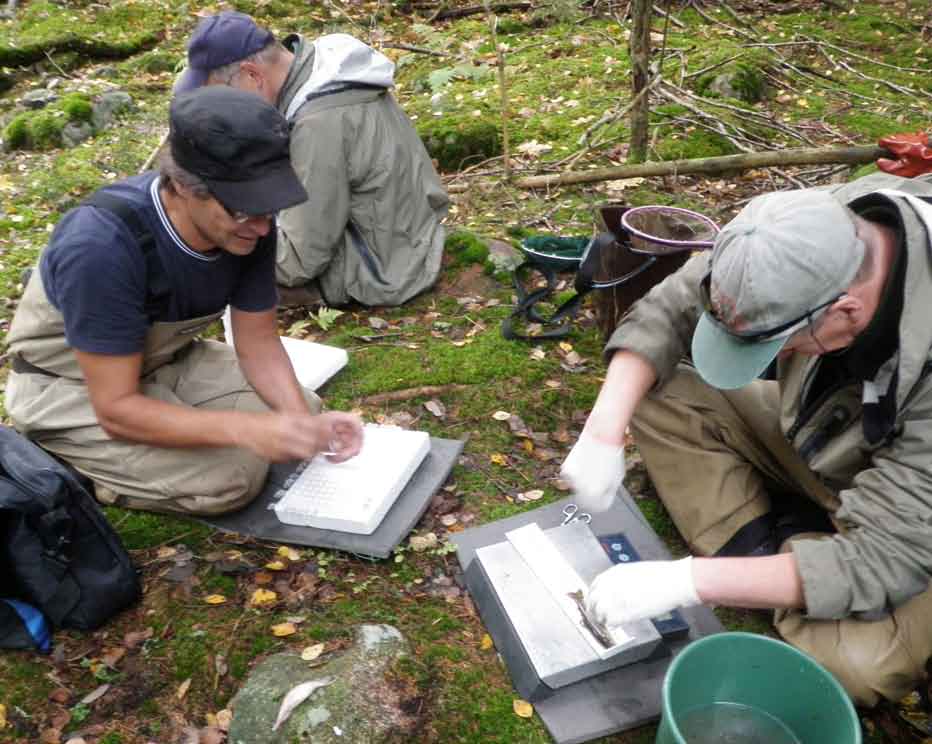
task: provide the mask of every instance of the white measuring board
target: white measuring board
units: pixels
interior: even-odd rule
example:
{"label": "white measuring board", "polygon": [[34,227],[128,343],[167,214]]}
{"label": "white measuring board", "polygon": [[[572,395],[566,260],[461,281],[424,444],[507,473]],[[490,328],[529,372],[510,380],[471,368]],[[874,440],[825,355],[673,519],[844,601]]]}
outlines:
{"label": "white measuring board", "polygon": [[582,623],[579,607],[568,595],[577,591],[585,591],[587,586],[536,523],[532,523],[506,533],[506,538],[525,563],[544,586],[594,652],[602,659],[608,658],[627,648],[635,639],[619,627],[605,629],[615,644],[608,648],[598,641]]}

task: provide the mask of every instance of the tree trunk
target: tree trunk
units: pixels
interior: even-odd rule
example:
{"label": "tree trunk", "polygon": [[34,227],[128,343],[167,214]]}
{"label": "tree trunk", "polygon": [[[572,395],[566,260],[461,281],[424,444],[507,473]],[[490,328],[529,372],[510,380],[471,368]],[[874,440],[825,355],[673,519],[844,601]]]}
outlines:
{"label": "tree trunk", "polygon": [[629,162],[640,163],[647,160],[649,104],[648,94],[638,96],[648,85],[650,81],[650,27],[652,15],[652,0],[634,0],[631,4],[632,26],[630,41],[630,50],[632,65],[632,100],[635,102],[631,111],[631,129],[628,158]]}

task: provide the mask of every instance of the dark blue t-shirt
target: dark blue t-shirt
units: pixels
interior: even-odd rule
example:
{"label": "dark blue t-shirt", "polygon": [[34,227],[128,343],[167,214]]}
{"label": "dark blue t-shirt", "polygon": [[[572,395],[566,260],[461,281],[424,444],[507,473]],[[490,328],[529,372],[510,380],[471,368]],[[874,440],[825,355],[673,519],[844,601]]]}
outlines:
{"label": "dark blue t-shirt", "polygon": [[148,276],[145,256],[129,228],[112,211],[84,205],[69,211],[57,225],[38,265],[47,297],[64,317],[66,338],[72,347],[85,352],[124,355],[142,352],[147,331],[153,322],[169,322],[189,320],[221,311],[228,304],[248,312],[266,311],[276,306],[274,226],[249,255],[237,256],[219,249],[208,253],[198,253],[185,244],[168,219],[158,194],[158,175],[151,172],[122,181],[107,190],[131,203],[150,230],[160,262],[153,262],[164,275],[171,290],[169,300],[158,307],[157,317],[148,316],[146,302],[153,278]]}

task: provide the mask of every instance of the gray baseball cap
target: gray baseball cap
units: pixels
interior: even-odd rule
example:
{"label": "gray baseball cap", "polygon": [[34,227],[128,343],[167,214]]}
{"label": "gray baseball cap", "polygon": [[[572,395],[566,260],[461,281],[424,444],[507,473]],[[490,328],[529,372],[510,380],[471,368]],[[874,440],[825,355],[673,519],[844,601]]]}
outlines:
{"label": "gray baseball cap", "polygon": [[752,200],[716,237],[710,260],[710,272],[703,281],[702,293],[707,304],[692,338],[692,360],[704,380],[717,388],[732,389],[744,386],[760,376],[793,334],[811,322],[847,290],[861,265],[866,250],[848,210],[829,193],[818,189],[767,194]]}

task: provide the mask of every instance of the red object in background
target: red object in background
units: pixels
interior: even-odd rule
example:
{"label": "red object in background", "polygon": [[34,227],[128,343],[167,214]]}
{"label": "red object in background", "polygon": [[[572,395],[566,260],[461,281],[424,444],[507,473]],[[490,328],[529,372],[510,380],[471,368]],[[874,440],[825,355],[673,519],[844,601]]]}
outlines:
{"label": "red object in background", "polygon": [[925,174],[932,173],[932,147],[929,147],[928,135],[923,132],[912,134],[896,134],[881,138],[878,144],[896,156],[896,160],[881,158],[876,161],[878,167],[884,172],[903,177],[912,177]]}

